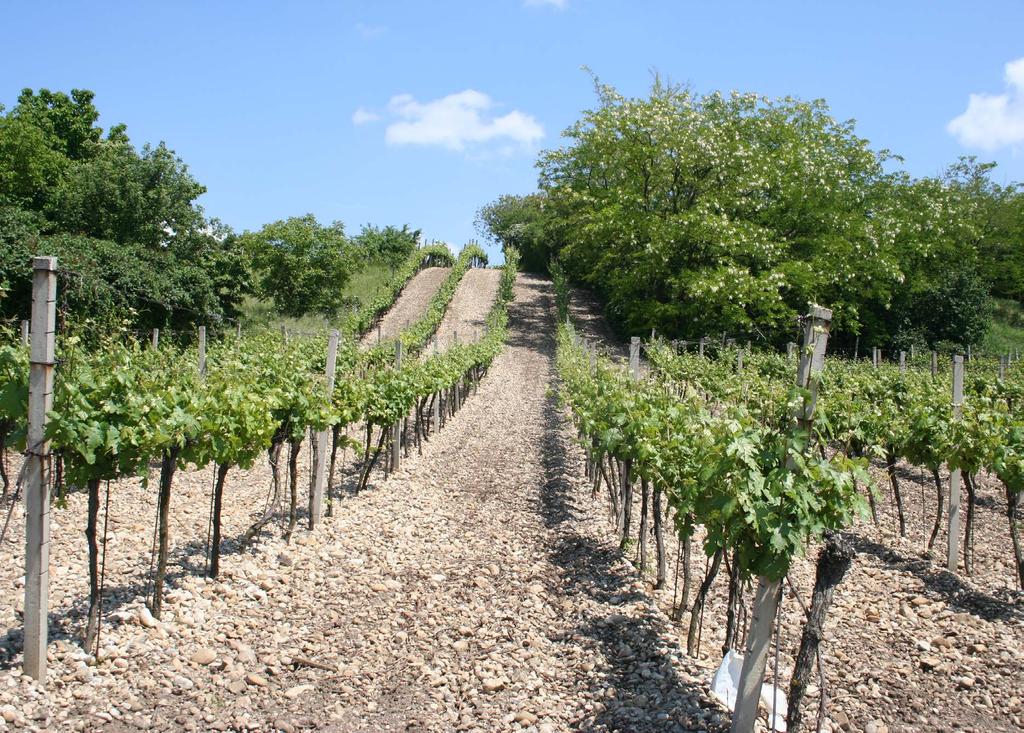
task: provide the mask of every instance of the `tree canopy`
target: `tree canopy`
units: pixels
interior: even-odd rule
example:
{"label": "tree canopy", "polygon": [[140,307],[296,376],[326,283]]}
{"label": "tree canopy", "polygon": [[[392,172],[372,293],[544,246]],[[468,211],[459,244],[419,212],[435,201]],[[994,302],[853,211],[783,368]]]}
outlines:
{"label": "tree canopy", "polygon": [[338,221],[326,226],[320,224],[312,214],[269,223],[259,231],[242,235],[242,243],[251,256],[257,275],[258,293],[264,298],[273,301],[277,309],[284,315],[301,316],[307,313],[316,313],[328,316],[335,316],[344,303],[343,290],[357,265],[353,246],[345,235],[343,224]]}
{"label": "tree canopy", "polygon": [[229,229],[206,216],[196,200],[207,190],[193,178],[186,165],[163,143],[134,148],[122,124],[105,131],[97,125],[99,114],[91,91],[75,89],[68,93],[25,89],[9,113],[0,108],[0,276],[6,295],[0,306],[4,318],[27,317],[30,287],[30,257],[36,254],[56,254],[62,263],[61,306],[65,318],[76,324],[145,328],[203,323],[212,326],[237,314],[237,306],[248,285],[247,269]]}
{"label": "tree canopy", "polygon": [[[867,345],[950,339],[951,320],[937,324],[934,312],[957,313],[955,340],[970,344],[984,334],[989,287],[973,288],[974,279],[990,286],[995,251],[1012,241],[996,233],[1015,208],[997,204],[983,167],[967,159],[943,178],[913,178],[898,168],[899,159],[856,135],[853,121],[837,122],[823,100],[771,99],[753,94],[695,94],[688,89],[656,80],[647,98],[627,98],[597,82],[598,104],[564,132],[565,146],[543,152],[538,161],[540,192],[527,197],[503,197],[479,211],[479,227],[506,246],[519,246],[530,269],[542,269],[551,257],[559,257],[570,276],[599,292],[616,326],[633,334],[656,330],[685,339],[723,331],[781,342],[793,337],[797,317],[810,301],[827,304],[835,311],[834,331],[840,342],[863,336]],[[997,190],[1007,201],[1020,194],[1016,188]],[[1008,282],[999,286],[1008,293],[1016,286]]]}
{"label": "tree canopy", "polygon": [[400,228],[392,225],[381,227],[368,224],[363,226],[359,234],[353,238],[353,243],[360,254],[368,261],[384,263],[397,267],[407,258],[418,245],[421,233],[419,229],[413,230],[406,224]]}

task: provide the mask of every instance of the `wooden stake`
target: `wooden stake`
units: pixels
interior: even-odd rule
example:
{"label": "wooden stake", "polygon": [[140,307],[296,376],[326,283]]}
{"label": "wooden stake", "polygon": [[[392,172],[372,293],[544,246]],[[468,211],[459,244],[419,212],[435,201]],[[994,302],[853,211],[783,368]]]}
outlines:
{"label": "wooden stake", "polygon": [[31,347],[25,487],[26,532],[23,673],[44,683],[46,676],[48,633],[48,578],[50,546],[50,444],[46,436],[47,415],[52,406],[54,375],[56,308],[56,279],[57,261],[56,257],[34,257],[33,262],[33,280],[31,318]]}
{"label": "wooden stake", "polygon": [[29,346],[30,342],[30,320],[21,320],[21,340],[23,346]]}
{"label": "wooden stake", "polygon": [[198,358],[198,370],[201,379],[205,379],[206,373],[206,326],[200,326],[199,329]]}
{"label": "wooden stake", "polygon": [[[441,392],[436,392],[433,401],[432,430],[437,433],[440,429],[440,412]],[[436,357],[438,353],[438,338],[436,333],[433,338],[433,353]]]}
{"label": "wooden stake", "polygon": [[[330,428],[318,432],[316,436],[317,446],[313,494],[311,498],[309,517],[309,529],[313,530],[320,519],[322,508],[327,469],[329,458],[329,448]],[[340,335],[338,330],[332,330],[329,338],[326,367],[326,392],[325,397],[328,407],[331,402],[335,383],[336,365]]]}
{"label": "wooden stake", "polygon": [[[947,569],[951,572],[956,572],[958,561],[960,526],[961,469],[952,469],[950,476]],[[964,367],[964,357],[956,354],[953,358],[953,376],[952,395],[953,421],[959,420],[962,413]]]}
{"label": "wooden stake", "polygon": [[640,341],[639,337],[635,336],[631,338],[630,346],[629,365],[629,370],[631,377],[635,380],[639,379],[639,361]]}
{"label": "wooden stake", "polygon": [[906,352],[902,350],[899,353],[899,370],[902,375],[906,372]]}
{"label": "wooden stake", "polygon": [[933,350],[931,352],[931,374],[933,378],[937,376],[938,371],[938,367],[937,352]]}
{"label": "wooden stake", "polygon": [[153,349],[155,350],[159,348],[160,328],[153,328],[151,336],[151,344]]}
{"label": "wooden stake", "polygon": [[[401,454],[400,448],[401,436],[402,418],[399,418],[392,427],[392,437],[391,460],[390,470],[393,472],[400,468]],[[401,369],[402,363],[402,343],[400,338],[396,340],[395,351],[395,369]]]}
{"label": "wooden stake", "polygon": [[[781,580],[760,576],[754,601],[753,616],[743,663],[731,729],[732,733],[753,733],[771,638],[771,627],[777,611],[781,593]],[[833,311],[815,305],[804,321],[804,337],[797,372],[796,385],[808,391],[808,396],[797,409],[794,416],[796,428],[810,432],[816,403],[819,375],[824,365],[824,360]],[[794,470],[797,466],[791,456],[787,461],[787,469]]]}

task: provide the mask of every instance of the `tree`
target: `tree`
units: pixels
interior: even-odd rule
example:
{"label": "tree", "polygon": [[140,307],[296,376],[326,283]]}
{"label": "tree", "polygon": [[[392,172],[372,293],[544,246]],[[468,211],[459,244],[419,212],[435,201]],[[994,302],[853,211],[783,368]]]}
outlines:
{"label": "tree", "polygon": [[396,267],[404,261],[418,245],[421,233],[419,229],[411,230],[406,223],[400,228],[390,225],[382,228],[367,224],[363,226],[359,234],[353,238],[353,243],[361,252],[367,261],[382,262]]}
{"label": "tree", "polygon": [[328,226],[320,225],[312,214],[269,223],[258,232],[242,234],[242,240],[251,255],[257,274],[259,292],[264,297],[272,300],[282,314],[297,317],[311,312],[333,317],[344,303],[343,290],[353,272],[355,263],[354,249],[344,233],[343,223],[337,221]]}
{"label": "tree", "polygon": [[27,316],[31,279],[30,256],[37,254],[58,255],[61,265],[60,286],[63,321],[83,333],[91,329],[99,333],[128,326],[143,329],[168,326],[186,328],[198,323],[212,327],[237,314],[238,303],[250,285],[242,249],[227,227],[206,217],[195,201],[206,189],[191,176],[186,165],[165,145],[133,147],[122,124],[105,132],[95,124],[99,115],[89,90],[72,90],[71,95],[42,89],[38,93],[25,89],[8,115],[0,107],[0,280],[6,292],[0,314],[8,319]]}
{"label": "tree", "polygon": [[184,163],[162,143],[154,148],[145,145],[140,155],[127,141],[105,141],[98,143],[94,157],[71,167],[57,186],[45,210],[56,229],[119,242],[133,242],[156,248],[170,244],[173,240],[201,230],[205,224],[202,211],[194,202],[207,189],[190,176]]}
{"label": "tree", "polygon": [[500,243],[503,249],[514,248],[520,252],[520,267],[527,272],[548,273],[550,260],[559,249],[562,239],[559,225],[560,219],[551,201],[542,192],[523,196],[511,195],[502,195],[495,201],[481,208],[477,213],[476,226],[482,235]]}
{"label": "tree", "polygon": [[[686,339],[724,331],[780,343],[792,338],[796,319],[809,302],[827,303],[834,311],[833,331],[839,344],[860,334],[884,344],[902,329],[924,327],[922,315],[897,306],[913,303],[918,293],[933,292],[948,257],[972,263],[977,228],[970,204],[942,179],[914,179],[885,165],[894,158],[856,135],[853,121],[837,122],[823,100],[771,99],[750,93],[694,95],[689,89],[655,80],[648,98],[625,98],[609,86],[596,83],[599,104],[564,132],[567,146],[542,153],[539,161],[541,193],[558,213],[562,237],[546,237],[571,277],[599,291],[617,328],[630,333],[657,331]],[[504,229],[518,232],[508,204],[488,212],[490,220],[502,213]]]}

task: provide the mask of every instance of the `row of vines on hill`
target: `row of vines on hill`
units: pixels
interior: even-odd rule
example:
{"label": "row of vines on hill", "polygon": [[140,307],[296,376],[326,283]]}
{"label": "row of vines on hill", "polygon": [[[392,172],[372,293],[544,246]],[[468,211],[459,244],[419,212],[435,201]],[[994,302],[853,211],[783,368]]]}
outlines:
{"label": "row of vines on hill", "polygon": [[[328,515],[333,511],[335,459],[339,448],[357,444],[348,437],[348,426],[365,423],[368,437],[365,455],[369,458],[371,429],[391,426],[431,400],[443,400],[450,412],[466,386],[479,378],[503,346],[515,267],[514,253],[502,276],[499,295],[487,319],[485,337],[424,358],[407,360],[398,368],[384,358],[384,347],[361,352],[355,339],[344,338],[337,351],[337,379],[328,400],[326,396],[327,335],[287,339],[266,333],[227,338],[211,344],[201,373],[196,349],[164,345],[157,350],[137,341],[115,338],[87,350],[73,337],[59,339],[57,381],[47,432],[63,470],[62,485],[88,490],[87,534],[90,577],[90,600],[84,642],[88,649],[96,639],[100,616],[100,542],[98,531],[102,486],[114,480],[136,476],[148,482],[151,465],[159,464],[157,491],[157,558],[151,607],[154,616],[160,617],[169,546],[168,531],[175,473],[184,468],[214,467],[212,534],[209,574],[215,578],[219,570],[220,522],[226,476],[233,467],[248,468],[266,454],[272,470],[272,499],[246,535],[252,541],[274,517],[286,517],[285,538],[292,537],[299,515],[297,458],[305,438],[325,429],[333,436],[327,489]],[[0,438],[12,447],[24,447],[28,378],[28,351],[8,334],[0,350]],[[464,272],[484,254],[472,244],[461,251],[451,274],[423,317],[400,336],[413,354],[430,338]],[[423,249],[408,262],[410,273],[423,262]],[[359,486],[364,488],[373,462],[366,461]],[[282,455],[287,448],[287,481],[281,479]],[[421,424],[416,440],[426,437],[430,428]],[[287,491],[287,512],[282,508]]]}

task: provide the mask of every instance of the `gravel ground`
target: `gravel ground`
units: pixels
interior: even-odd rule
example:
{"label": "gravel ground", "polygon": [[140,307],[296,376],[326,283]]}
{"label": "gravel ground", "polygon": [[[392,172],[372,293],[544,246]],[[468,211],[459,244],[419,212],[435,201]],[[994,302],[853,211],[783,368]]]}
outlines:
{"label": "gravel ground", "polygon": [[442,321],[437,330],[438,348],[443,351],[454,342],[456,332],[463,343],[475,339],[478,331],[482,332],[487,315],[494,303],[501,277],[501,270],[493,269],[475,268],[467,271],[455,292]]}
{"label": "gravel ground", "polygon": [[[253,548],[241,550],[229,539],[221,580],[201,578],[210,472],[183,472],[175,484],[172,571],[163,621],[154,622],[143,609],[155,492],[128,481],[112,485],[102,652],[96,661],[77,644],[85,602],[84,496],[75,493],[55,516],[52,559],[53,613],[48,693],[19,675],[20,623],[14,606],[0,605],[8,630],[0,661],[0,729],[103,730],[532,730],[722,730],[722,712],[708,700],[704,683],[689,674],[666,621],[609,537],[606,525],[572,467],[581,458],[549,392],[553,374],[552,297],[549,282],[521,277],[512,310],[510,343],[463,409],[389,480],[375,479],[365,493],[345,495],[330,518],[314,533],[299,531],[287,547],[275,527]],[[263,466],[229,478],[225,534],[236,537],[262,508],[269,481]],[[0,548],[0,586],[17,600],[21,594],[21,522],[15,518],[12,538]]]}
{"label": "gravel ground", "polygon": [[[903,463],[899,470],[907,523],[907,538],[899,537],[895,503],[890,499],[888,478],[881,464],[872,467],[872,475],[883,491],[877,527],[867,518],[849,530],[859,555],[836,593],[822,648],[826,662],[830,718],[823,730],[862,731],[1014,731],[1024,729],[1024,706],[1019,674],[1024,658],[1024,593],[1016,589],[1007,525],[1005,496],[995,477],[980,476],[975,525],[975,568],[973,577],[945,572],[946,531],[944,525],[936,540],[934,557],[924,551],[934,518],[935,492],[931,477]],[[779,674],[783,689],[787,689],[803,624],[802,604],[808,602],[814,581],[817,547],[811,547],[807,557],[798,559],[789,575],[801,599],[791,591],[785,595],[780,635]],[[705,610],[700,658],[687,660],[712,675],[723,654],[729,576],[722,567]],[[573,291],[571,313],[582,335],[594,340],[615,357],[629,354],[601,320],[598,302],[583,291]],[[679,544],[671,533],[666,543],[671,579],[666,590],[654,591],[651,576],[644,585],[665,613],[672,614],[676,585],[673,579]],[[692,566],[695,590],[705,574],[701,532],[694,538]],[[818,702],[817,686],[811,685],[805,719],[813,721]],[[675,633],[684,646],[690,617],[685,613]],[[576,454],[570,473],[583,475],[584,461]],[[966,491],[961,506],[962,523],[967,514]],[[634,523],[638,523],[639,505],[634,508]],[[605,532],[615,531],[608,519]],[[948,492],[948,474],[942,474]],[[594,511],[608,517],[602,507]]]}
{"label": "gravel ground", "polygon": [[392,308],[379,321],[379,329],[375,326],[363,336],[362,343],[364,347],[373,346],[379,339],[385,341],[396,338],[405,327],[422,317],[430,301],[450,272],[452,268],[428,267],[421,270],[406,284]]}

